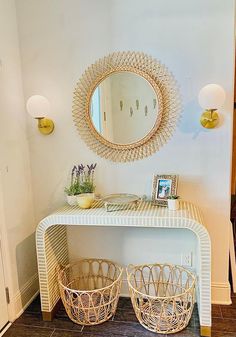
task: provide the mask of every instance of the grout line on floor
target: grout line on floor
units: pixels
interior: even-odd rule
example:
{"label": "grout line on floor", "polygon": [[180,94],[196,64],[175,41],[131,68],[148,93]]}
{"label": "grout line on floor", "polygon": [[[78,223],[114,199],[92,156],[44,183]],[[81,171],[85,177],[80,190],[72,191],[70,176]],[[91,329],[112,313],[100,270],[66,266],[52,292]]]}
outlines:
{"label": "grout line on floor", "polygon": [[50,330],[54,330],[56,328],[52,327],[48,327],[46,325],[46,327],[44,326],[36,325],[21,323],[17,323],[13,322],[12,325],[13,326],[15,327],[18,326],[30,327],[44,329]]}
{"label": "grout line on floor", "polygon": [[[80,329],[76,330],[78,329],[73,329],[72,327],[72,329],[57,327],[53,328],[47,328],[51,330],[53,329],[58,330],[64,332],[62,331],[69,332],[75,332],[79,333],[82,332],[82,328],[79,330]],[[37,327],[39,326],[35,326],[33,327]],[[46,327],[45,329],[47,329]]]}
{"label": "grout line on floor", "polygon": [[56,329],[54,327],[54,329],[49,337],[52,337]]}
{"label": "grout line on floor", "polygon": [[[214,334],[213,333],[215,332],[223,334],[226,334],[226,337],[228,337],[227,333],[228,334],[235,334],[235,331],[229,331],[223,330],[211,329],[212,335],[214,337]],[[232,337],[236,336],[236,335],[232,335]],[[224,337],[224,335],[221,336]]]}
{"label": "grout line on floor", "polygon": [[223,315],[220,304],[219,307],[219,308],[222,320],[224,318]]}
{"label": "grout line on floor", "polygon": [[20,326],[36,328],[44,329],[49,330],[54,330],[52,331],[56,330],[65,331],[74,332],[78,332],[81,333],[84,327],[83,325],[82,328],[80,330],[74,329],[63,328],[51,327],[36,325],[21,323],[13,323],[12,325],[16,327],[16,326]]}
{"label": "grout line on floor", "polygon": [[115,323],[116,324],[122,323],[129,324],[137,324],[135,325],[140,324],[138,321],[128,321],[116,320],[112,321],[114,320],[108,320],[108,323],[110,321]]}

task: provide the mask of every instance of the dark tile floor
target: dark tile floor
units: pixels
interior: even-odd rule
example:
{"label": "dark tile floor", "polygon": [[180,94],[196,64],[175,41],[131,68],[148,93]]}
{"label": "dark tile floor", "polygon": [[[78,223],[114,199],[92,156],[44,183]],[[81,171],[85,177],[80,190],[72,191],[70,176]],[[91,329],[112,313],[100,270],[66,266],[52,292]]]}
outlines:
{"label": "dark tile floor", "polygon": [[[166,336],[153,333],[145,329],[138,323],[132,308],[131,301],[127,298],[120,298],[117,311],[114,319],[100,325],[82,328],[81,326],[77,325],[70,321],[65,312],[62,306],[52,322],[44,322],[41,317],[39,296],[16,321],[12,325],[4,335],[4,337],[149,337]],[[213,317],[212,337],[236,337],[236,297],[232,296],[233,305],[227,306],[213,305],[212,317]],[[193,315],[188,327],[184,330],[176,334],[169,335],[167,336],[185,337],[199,337],[199,322],[197,308],[194,308]]]}

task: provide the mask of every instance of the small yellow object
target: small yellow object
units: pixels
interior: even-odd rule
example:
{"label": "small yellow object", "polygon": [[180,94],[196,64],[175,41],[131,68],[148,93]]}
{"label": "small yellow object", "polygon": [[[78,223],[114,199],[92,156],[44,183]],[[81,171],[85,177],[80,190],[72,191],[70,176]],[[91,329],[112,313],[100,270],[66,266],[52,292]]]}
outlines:
{"label": "small yellow object", "polygon": [[51,134],[53,132],[54,128],[54,124],[52,120],[51,119],[43,118],[39,117],[41,118],[36,118],[38,121],[38,128],[40,132],[41,133],[45,135]]}
{"label": "small yellow object", "polygon": [[219,121],[219,116],[216,110],[217,109],[210,109],[205,111],[204,111],[201,116],[200,121],[202,126],[209,129],[211,128],[215,128],[217,125]]}
{"label": "small yellow object", "polygon": [[84,193],[86,194],[81,194],[77,196],[77,202],[79,207],[84,209],[88,209],[91,208],[92,205],[94,201],[94,194],[92,193]]}

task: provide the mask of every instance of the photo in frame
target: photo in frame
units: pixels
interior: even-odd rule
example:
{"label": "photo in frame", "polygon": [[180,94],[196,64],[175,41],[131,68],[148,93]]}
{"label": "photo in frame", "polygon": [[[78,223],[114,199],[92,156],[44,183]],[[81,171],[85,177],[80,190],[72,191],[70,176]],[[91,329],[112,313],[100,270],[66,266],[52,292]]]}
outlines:
{"label": "photo in frame", "polygon": [[154,205],[161,206],[167,206],[167,200],[168,196],[177,194],[178,176],[176,175],[154,175],[153,182],[152,197],[152,201]]}

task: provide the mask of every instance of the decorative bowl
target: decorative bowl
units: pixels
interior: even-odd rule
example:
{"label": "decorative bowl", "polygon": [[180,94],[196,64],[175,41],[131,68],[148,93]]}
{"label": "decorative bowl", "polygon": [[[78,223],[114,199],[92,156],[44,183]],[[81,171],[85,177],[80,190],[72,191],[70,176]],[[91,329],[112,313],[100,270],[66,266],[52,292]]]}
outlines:
{"label": "decorative bowl", "polygon": [[76,206],[77,204],[77,195],[70,195],[72,196],[68,195],[66,197],[67,203],[71,206]]}
{"label": "decorative bowl", "polygon": [[118,193],[120,194],[113,194],[103,197],[102,200],[103,200],[106,211],[112,211],[123,210],[131,208],[137,209],[139,201],[141,200],[139,196],[132,194],[122,193]]}

